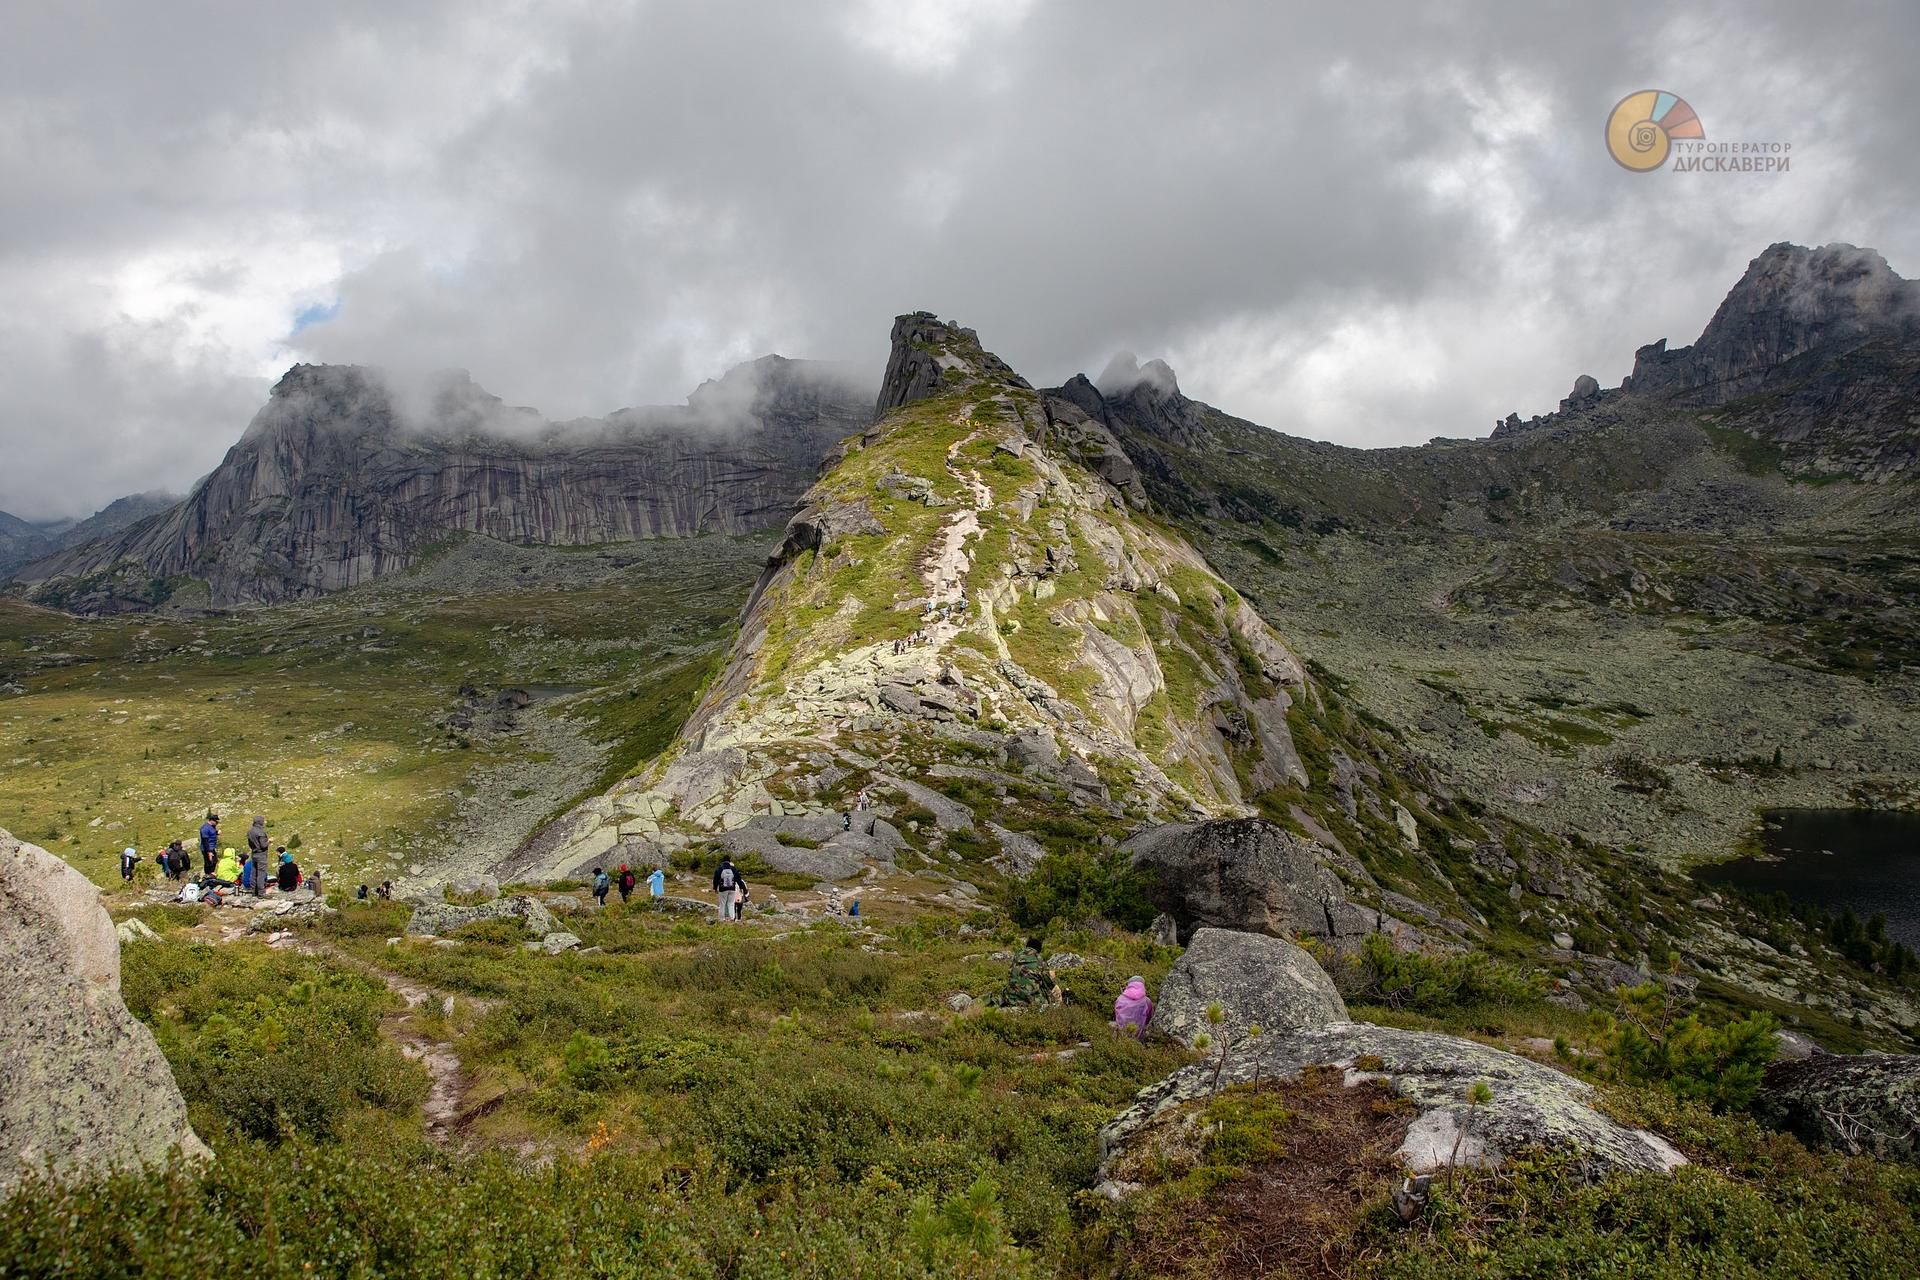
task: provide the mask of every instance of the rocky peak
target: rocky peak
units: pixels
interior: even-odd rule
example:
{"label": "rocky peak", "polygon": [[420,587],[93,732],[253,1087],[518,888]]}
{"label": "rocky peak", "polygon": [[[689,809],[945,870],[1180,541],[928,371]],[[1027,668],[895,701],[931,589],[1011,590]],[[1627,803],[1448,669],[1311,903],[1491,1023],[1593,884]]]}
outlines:
{"label": "rocky peak", "polygon": [[1639,348],[1627,389],[1639,394],[1668,396],[1703,405],[1717,405],[1757,391],[1770,370],[1819,347],[1840,351],[1879,337],[1908,338],[1920,336],[1920,283],[1900,278],[1877,251],[1838,243],[1810,249],[1782,242],[1771,246],[1751,263],[1692,346],[1669,351],[1664,340]]}
{"label": "rocky peak", "polygon": [[1095,383],[1103,395],[1118,398],[1142,388],[1155,397],[1180,396],[1180,391],[1174,371],[1165,361],[1155,358],[1142,365],[1133,353],[1123,351],[1112,358]]}
{"label": "rocky peak", "polygon": [[472,534],[525,544],[567,546],[776,528],[791,515],[831,447],[864,424],[870,389],[832,367],[769,356],[706,384],[683,405],[623,410],[609,417],[550,423],[533,410],[511,407],[459,370],[418,376],[347,365],[297,365],[290,369],[221,464],[180,504],[103,538],[37,560],[16,574],[39,598],[92,612],[157,604],[155,581],[203,579],[214,605],[269,602],[326,592],[406,568],[449,535]]}
{"label": "rocky peak", "polygon": [[[1031,866],[1048,815],[1072,815],[1116,837],[1143,819],[1248,813],[1253,794],[1305,779],[1286,713],[1310,688],[1299,659],[1178,532],[1132,515],[1145,493],[1112,433],[1070,398],[1036,391],[965,330],[918,312],[896,321],[881,420],[845,443],[813,486],[748,602],[730,660],[657,765],[565,817],[540,860],[555,868],[604,850],[625,821],[646,815],[652,840],[720,838],[782,860],[793,857],[754,835],[758,823],[801,835],[816,820],[831,853],[873,857],[880,833],[848,826],[847,800],[869,793],[920,854],[938,859],[994,847],[1009,867]],[[922,779],[966,781],[965,804]],[[1090,384],[1074,385],[1071,396],[1104,407]]]}
{"label": "rocky peak", "polygon": [[1030,385],[998,357],[984,350],[975,331],[944,322],[932,313],[922,311],[897,316],[892,329],[890,355],[875,408],[876,421],[903,405],[963,386],[980,382],[1029,389]]}

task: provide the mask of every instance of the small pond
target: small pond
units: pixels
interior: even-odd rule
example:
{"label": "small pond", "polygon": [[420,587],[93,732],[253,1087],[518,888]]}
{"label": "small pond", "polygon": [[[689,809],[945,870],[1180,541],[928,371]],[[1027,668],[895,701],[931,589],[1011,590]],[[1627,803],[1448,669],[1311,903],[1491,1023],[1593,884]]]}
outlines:
{"label": "small pond", "polygon": [[1777,810],[1764,814],[1761,842],[1768,856],[1746,857],[1697,869],[1693,875],[1702,883],[1762,893],[1783,892],[1796,901],[1816,905],[1836,914],[1849,907],[1863,922],[1876,913],[1886,914],[1888,936],[1920,950],[1920,812],[1839,809]]}

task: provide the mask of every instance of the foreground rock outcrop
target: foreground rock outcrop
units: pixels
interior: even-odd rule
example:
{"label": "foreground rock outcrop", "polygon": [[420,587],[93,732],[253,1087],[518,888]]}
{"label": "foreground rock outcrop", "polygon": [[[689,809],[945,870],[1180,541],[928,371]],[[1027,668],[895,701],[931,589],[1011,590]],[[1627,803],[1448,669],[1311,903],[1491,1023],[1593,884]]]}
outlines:
{"label": "foreground rock outcrop", "polygon": [[[1596,1178],[1619,1172],[1670,1171],[1688,1161],[1662,1136],[1616,1123],[1596,1110],[1593,1086],[1520,1056],[1457,1037],[1340,1021],[1324,1028],[1263,1037],[1233,1049],[1220,1076],[1220,1086],[1297,1077],[1312,1067],[1329,1066],[1344,1071],[1347,1084],[1374,1079],[1418,1108],[1398,1154],[1410,1170],[1423,1173],[1446,1168],[1456,1153],[1459,1164],[1495,1169],[1523,1150],[1538,1149],[1567,1154],[1585,1176]],[[1102,1130],[1103,1177],[1110,1177],[1130,1148],[1158,1124],[1182,1120],[1185,1105],[1209,1095],[1214,1087],[1215,1064],[1203,1061],[1184,1068],[1139,1093],[1134,1104]],[[1478,1080],[1489,1085],[1492,1100],[1470,1109],[1466,1092]]]}
{"label": "foreground rock outcrop", "polygon": [[[1235,1045],[1245,1042],[1249,1026],[1259,1025],[1264,1034],[1314,1028],[1347,1019],[1347,1008],[1328,974],[1303,948],[1278,938],[1204,927],[1196,933],[1163,983],[1149,1029],[1191,1045],[1201,1032]],[[1217,1027],[1208,1021],[1208,1007],[1218,1003],[1224,1019]]]}
{"label": "foreground rock outcrop", "polygon": [[79,1177],[161,1163],[176,1153],[195,1159],[210,1154],[189,1126],[184,1101],[150,1031],[128,1011],[119,993],[119,940],[94,886],[77,871],[44,850],[0,831],[0,963],[13,987],[0,1006],[0,1043],[6,1050],[4,1087],[0,1087],[0,1193],[10,1189],[25,1173],[50,1167],[56,1176]]}
{"label": "foreground rock outcrop", "polygon": [[1755,1114],[1764,1122],[1794,1133],[1810,1145],[1855,1155],[1920,1164],[1920,1055],[1865,1054],[1857,1055],[1814,1054],[1800,1058],[1777,1061],[1768,1067],[1755,1103]]}

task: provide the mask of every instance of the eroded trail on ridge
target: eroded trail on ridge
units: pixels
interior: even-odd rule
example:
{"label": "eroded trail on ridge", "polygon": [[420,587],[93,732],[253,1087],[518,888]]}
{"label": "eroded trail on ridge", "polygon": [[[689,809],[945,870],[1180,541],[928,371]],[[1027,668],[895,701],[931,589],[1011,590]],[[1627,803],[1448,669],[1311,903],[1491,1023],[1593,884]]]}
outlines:
{"label": "eroded trail on ridge", "polygon": [[964,615],[967,605],[967,577],[972,561],[966,544],[982,532],[977,513],[993,508],[992,491],[975,468],[962,472],[956,462],[960,450],[979,436],[977,430],[950,445],[944,462],[947,472],[973,494],[973,505],[956,513],[945,526],[934,558],[924,572],[930,609],[936,619],[927,627],[933,644],[940,645],[962,631],[963,622],[939,616],[943,612]]}

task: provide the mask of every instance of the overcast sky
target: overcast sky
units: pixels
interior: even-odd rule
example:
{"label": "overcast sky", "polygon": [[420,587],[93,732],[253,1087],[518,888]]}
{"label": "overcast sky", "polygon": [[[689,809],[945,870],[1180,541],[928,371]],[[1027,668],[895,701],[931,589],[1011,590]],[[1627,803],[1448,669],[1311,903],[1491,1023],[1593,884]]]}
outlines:
{"label": "overcast sky", "polygon": [[[681,399],[701,380],[768,351],[881,365],[892,315],[923,307],[964,323],[1036,383],[1101,369],[1120,348],[1171,362],[1187,393],[1276,428],[1354,444],[1397,444],[1487,431],[1499,415],[1548,411],[1582,371],[1615,385],[1642,341],[1691,341],[1750,258],[1774,240],[1871,245],[1905,276],[1920,274],[1920,6],[1913,3],[1563,4],[1407,5],[1001,0],[821,0],[817,3],[427,0],[204,4],[17,0],[0,7],[0,508],[31,518],[84,513],[123,492],[185,486],[219,461],[284,367],[300,359],[465,368],[494,393],[558,417]],[[1710,140],[1791,141],[1786,175],[1630,174],[1606,156],[1601,131],[1612,103],[1643,87],[1676,91],[1697,109]]]}

